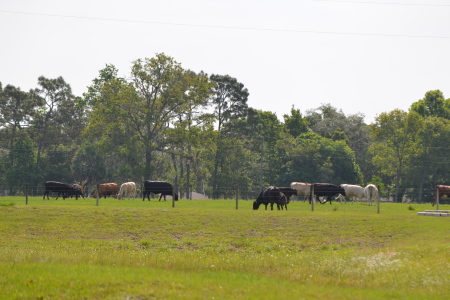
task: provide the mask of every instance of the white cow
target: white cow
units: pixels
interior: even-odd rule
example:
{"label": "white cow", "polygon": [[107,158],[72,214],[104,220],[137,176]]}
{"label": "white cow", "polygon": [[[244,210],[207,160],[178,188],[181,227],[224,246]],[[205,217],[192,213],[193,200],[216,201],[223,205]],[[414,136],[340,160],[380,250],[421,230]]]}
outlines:
{"label": "white cow", "polygon": [[130,196],[134,198],[136,195],[136,186],[134,182],[126,182],[121,185],[119,192],[117,196],[117,199],[129,198]]}
{"label": "white cow", "polygon": [[305,202],[308,197],[309,199],[310,194],[311,185],[310,183],[296,182],[292,182],[291,181],[290,188],[296,190],[298,196],[303,195],[304,195]]}
{"label": "white cow", "polygon": [[370,206],[371,205],[373,200],[374,202],[376,198],[377,200],[378,195],[378,191],[377,187],[373,184],[370,184],[365,187],[365,194],[367,198],[367,200]]}
{"label": "white cow", "polygon": [[344,184],[339,185],[345,190],[345,195],[339,194],[336,198],[336,200],[340,200],[342,204],[342,198],[346,204],[346,202],[345,197],[346,196],[349,197],[353,197],[352,204],[353,204],[356,198],[357,201],[358,197],[362,203],[362,199],[365,195],[365,189],[362,187],[358,185]]}

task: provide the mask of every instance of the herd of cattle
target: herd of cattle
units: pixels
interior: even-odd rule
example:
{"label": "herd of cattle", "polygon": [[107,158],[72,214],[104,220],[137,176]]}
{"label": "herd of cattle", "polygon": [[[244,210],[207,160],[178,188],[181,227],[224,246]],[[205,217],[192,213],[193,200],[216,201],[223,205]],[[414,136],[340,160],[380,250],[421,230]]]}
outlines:
{"label": "herd of cattle", "polygon": [[[290,197],[294,195],[303,195],[305,200],[309,199],[310,204],[312,199],[323,204],[327,202],[331,203],[333,196],[342,203],[342,201],[346,202],[346,197],[352,197],[352,202],[359,199],[361,202],[365,197],[370,206],[378,196],[378,190],[376,186],[372,184],[362,187],[357,185],[343,184],[339,186],[327,183],[314,183],[314,184],[299,182],[292,182],[289,187],[278,187],[270,186],[263,189],[253,204],[253,209],[257,210],[261,204],[264,204],[267,211],[267,206],[270,204],[272,210],[275,203],[279,210],[285,208],[287,209],[287,205],[290,201]],[[432,206],[436,204],[438,199],[444,198],[450,198],[450,186],[444,185],[435,185]],[[320,197],[327,197],[323,202],[319,197]]]}
{"label": "herd of cattle", "polygon": [[[378,196],[378,190],[376,186],[372,184],[362,187],[358,185],[342,184],[338,186],[330,183],[314,183],[292,182],[289,187],[278,187],[270,186],[263,189],[253,203],[253,209],[256,210],[263,204],[266,210],[269,203],[272,210],[275,203],[279,210],[287,209],[287,205],[290,201],[290,197],[295,195],[300,196],[304,196],[305,202],[307,198],[311,204],[312,199],[322,204],[328,202],[331,204],[333,196],[342,203],[342,201],[346,202],[346,197],[352,197],[352,204],[355,200],[366,198],[370,206]],[[135,198],[137,193],[136,184],[133,182],[126,182],[120,186],[116,183],[108,183],[98,184],[93,197],[101,197],[112,196],[118,199]],[[84,191],[82,186],[78,184],[69,184],[53,181],[46,181],[43,199],[49,199],[49,192],[57,193],[57,198],[62,195],[63,199],[70,197],[84,197]],[[166,201],[166,196],[173,196],[174,200],[178,200],[178,194],[174,192],[173,186],[169,183],[164,181],[152,181],[146,180],[144,184],[142,201],[147,197],[150,202],[150,194],[160,194],[159,202],[164,195],[164,201]],[[450,186],[442,185],[436,185],[433,200],[433,205],[437,202],[437,198],[450,198]],[[322,201],[320,197],[326,197]]]}
{"label": "herd of cattle", "polygon": [[[135,182],[125,182],[119,187],[117,183],[108,183],[98,184],[96,190],[93,195],[93,197],[98,198],[109,196],[115,197],[118,199],[132,198],[136,197],[137,188]],[[84,191],[82,186],[77,184],[69,184],[53,181],[49,181],[45,182],[45,189],[43,199],[45,199],[46,194],[49,200],[49,193],[52,192],[57,193],[56,200],[60,195],[64,199],[70,197],[75,196],[77,200],[79,196],[84,198]],[[150,194],[161,194],[159,201],[160,201],[163,195],[166,202],[166,195],[174,196],[174,200],[178,200],[178,195],[174,193],[172,185],[170,183],[163,181],[150,181],[148,180],[144,182],[143,199],[147,196],[147,198],[150,202]]]}
{"label": "herd of cattle", "polygon": [[[275,203],[279,210],[285,208],[287,211],[287,205],[290,201],[290,197],[294,195],[298,196],[303,195],[305,200],[308,199],[311,204],[312,198],[322,204],[329,202],[331,205],[332,197],[337,195],[336,200],[346,201],[346,197],[351,197],[353,198],[352,202],[358,198],[362,201],[365,196],[370,206],[378,196],[378,190],[376,186],[372,184],[367,185],[365,188],[357,185],[343,184],[339,186],[328,183],[314,183],[292,182],[289,187],[278,187],[270,186],[263,189],[253,204],[253,209],[257,210],[262,203],[267,211],[267,207],[270,203],[272,211]],[[327,197],[324,201],[320,200],[320,197]]]}

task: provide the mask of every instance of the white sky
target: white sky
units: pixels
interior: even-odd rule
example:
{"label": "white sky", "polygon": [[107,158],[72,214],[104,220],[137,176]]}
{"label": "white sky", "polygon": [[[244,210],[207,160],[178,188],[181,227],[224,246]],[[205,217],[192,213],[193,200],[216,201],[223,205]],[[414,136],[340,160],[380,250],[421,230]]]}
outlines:
{"label": "white sky", "polygon": [[303,113],[324,103],[329,103],[347,114],[363,113],[367,123],[372,123],[377,115],[397,108],[407,110],[412,103],[423,98],[426,91],[439,89],[450,99],[450,0],[366,0],[362,1],[288,0],[125,0],[79,0],[75,1],[47,0],[0,0],[0,81],[4,85],[11,84],[25,90],[37,87],[37,78],[42,75],[48,78],[63,77],[71,86],[75,95],[81,96],[106,63],[116,65],[121,76],[129,77],[132,61],[139,58],[152,57],[161,52],[173,57],[185,68],[210,74],[230,75],[245,85],[250,92],[249,107],[275,112],[281,121],[293,105]]}

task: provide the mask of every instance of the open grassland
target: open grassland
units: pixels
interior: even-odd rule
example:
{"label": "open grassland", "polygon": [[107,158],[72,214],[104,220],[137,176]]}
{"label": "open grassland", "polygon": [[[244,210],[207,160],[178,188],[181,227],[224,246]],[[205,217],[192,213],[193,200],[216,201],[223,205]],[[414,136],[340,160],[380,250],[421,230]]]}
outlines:
{"label": "open grassland", "polygon": [[[301,202],[289,203],[289,211],[251,210],[252,201],[240,201],[238,211],[234,200],[181,200],[175,203],[154,201],[102,199],[97,207],[94,199],[72,200],[43,200],[39,197],[31,197],[27,206],[23,197],[1,197],[0,205],[0,299],[450,299],[450,218],[417,216],[417,212],[433,208],[429,205],[381,203],[381,214],[376,214],[376,207],[359,204],[317,204],[313,212],[308,204]],[[441,205],[440,209],[450,209],[449,205]]]}

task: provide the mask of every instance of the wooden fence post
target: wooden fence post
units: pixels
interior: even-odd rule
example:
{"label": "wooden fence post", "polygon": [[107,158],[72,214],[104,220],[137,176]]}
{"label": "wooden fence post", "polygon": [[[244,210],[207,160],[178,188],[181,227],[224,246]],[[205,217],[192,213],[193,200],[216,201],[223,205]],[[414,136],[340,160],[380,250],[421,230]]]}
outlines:
{"label": "wooden fence post", "polygon": [[99,206],[99,184],[97,184],[96,195],[96,206]]}
{"label": "wooden fence post", "polygon": [[29,189],[29,185],[27,182],[26,187],[26,205],[28,205],[28,197]]}
{"label": "wooden fence post", "polygon": [[380,193],[378,193],[377,200],[377,212],[379,215],[380,211]]}
{"label": "wooden fence post", "polygon": [[172,208],[176,207],[175,206],[175,191],[172,187]]}
{"label": "wooden fence post", "polygon": [[310,193],[311,203],[311,211],[314,211],[314,204],[315,200],[314,193],[314,184],[311,185],[311,191],[310,189],[311,195]]}
{"label": "wooden fence post", "polygon": [[236,210],[238,210],[238,205],[239,191],[238,185],[236,185]]}
{"label": "wooden fence post", "polygon": [[439,209],[439,196],[440,198],[439,193],[439,189],[437,186],[436,191],[436,211],[440,210]]}

